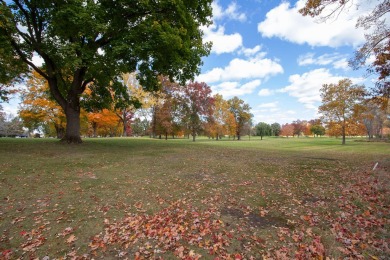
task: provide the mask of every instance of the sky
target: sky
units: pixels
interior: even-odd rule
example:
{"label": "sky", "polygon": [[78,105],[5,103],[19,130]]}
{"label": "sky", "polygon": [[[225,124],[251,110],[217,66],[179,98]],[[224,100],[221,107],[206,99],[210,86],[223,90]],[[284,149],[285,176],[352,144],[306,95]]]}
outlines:
{"label": "sky", "polygon": [[[364,84],[368,86],[372,83],[372,79],[365,77],[365,70],[355,71],[348,66],[348,60],[352,58],[355,52],[364,42],[364,32],[361,28],[355,29],[357,18],[369,10],[368,4],[374,4],[378,1],[355,0],[354,2],[360,4],[358,9],[354,6],[350,6],[336,18],[321,23],[318,18],[304,17],[297,12],[304,4],[304,0],[293,1],[269,0],[215,0],[212,5],[213,9],[213,24],[208,27],[203,27],[204,40],[213,42],[211,54],[203,59],[201,74],[196,77],[196,81],[207,83],[211,87],[213,94],[220,93],[226,100],[236,96],[243,100],[250,105],[254,123],[265,122],[270,124],[276,122],[281,124],[290,123],[296,119],[305,120],[315,119],[319,117],[317,110],[321,103],[320,90],[323,84],[337,83],[341,79],[347,77],[357,84]],[[19,100],[14,98],[8,103],[2,103],[3,111],[16,115]],[[38,63],[39,58],[35,57]]]}
{"label": "sky", "polygon": [[233,1],[229,0],[215,0],[213,4],[213,24],[207,28],[203,28],[205,41],[213,41],[212,53],[203,60],[204,64],[201,69],[201,73],[195,80],[205,82],[212,88],[213,93],[219,93],[226,99],[236,96],[242,99],[251,106],[255,124],[261,122],[272,123],[277,122],[281,124],[290,123],[295,120],[308,120],[318,118],[318,107],[321,103],[320,90],[323,84],[337,83],[340,79],[348,77],[356,84],[372,85],[372,79],[366,77],[365,70],[355,71],[348,66],[348,60],[354,56],[354,52],[364,43],[364,30],[355,28],[357,18],[369,10],[368,2],[374,3],[377,1],[366,1],[362,0],[358,9],[354,6],[349,6],[346,13],[342,13],[338,17],[325,22],[320,22],[319,18],[303,17],[298,11],[306,1],[250,0]]}

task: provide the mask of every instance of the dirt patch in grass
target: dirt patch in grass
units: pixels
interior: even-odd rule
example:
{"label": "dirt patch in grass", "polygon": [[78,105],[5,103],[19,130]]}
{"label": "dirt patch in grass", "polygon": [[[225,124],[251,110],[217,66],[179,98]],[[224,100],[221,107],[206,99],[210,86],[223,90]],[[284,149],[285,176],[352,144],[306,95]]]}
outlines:
{"label": "dirt patch in grass", "polygon": [[287,227],[287,221],[284,219],[280,217],[274,217],[269,215],[265,216],[261,216],[258,212],[257,214],[253,212],[249,213],[246,213],[238,209],[230,208],[226,208],[226,207],[221,210],[221,212],[222,216],[226,215],[232,217],[236,219],[236,221],[242,221],[246,222],[247,225],[254,227],[261,228],[265,228],[273,226],[278,227]]}

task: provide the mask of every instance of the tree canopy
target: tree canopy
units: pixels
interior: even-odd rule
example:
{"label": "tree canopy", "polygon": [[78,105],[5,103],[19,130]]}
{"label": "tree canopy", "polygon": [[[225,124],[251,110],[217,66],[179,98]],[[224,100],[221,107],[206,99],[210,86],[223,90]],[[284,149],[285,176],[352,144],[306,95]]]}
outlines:
{"label": "tree canopy", "polygon": [[[5,83],[27,69],[26,64],[33,68],[48,81],[51,95],[65,111],[67,122],[65,140],[69,142],[80,142],[80,96],[89,84],[94,84],[101,97],[111,95],[110,90],[116,95],[126,96],[126,89],[118,77],[123,73],[137,71],[142,86],[149,90],[158,89],[157,75],[162,74],[183,83],[198,73],[202,56],[208,55],[210,48],[209,42],[203,44],[201,26],[210,24],[211,8],[211,0],[193,1],[189,0],[175,1],[166,0],[158,1],[136,1],[124,0],[112,1],[108,0],[100,1],[74,0],[66,1],[0,0],[0,44],[11,51],[0,52],[0,58],[2,69],[18,68],[15,72],[0,78]],[[43,67],[39,67],[32,62],[32,56],[38,54],[44,61]]]}

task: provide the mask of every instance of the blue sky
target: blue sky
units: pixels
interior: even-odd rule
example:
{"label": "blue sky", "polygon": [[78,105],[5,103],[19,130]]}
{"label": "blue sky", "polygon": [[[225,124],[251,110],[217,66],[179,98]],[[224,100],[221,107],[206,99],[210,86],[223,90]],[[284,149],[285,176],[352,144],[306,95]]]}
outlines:
{"label": "blue sky", "polygon": [[205,41],[213,41],[213,48],[210,56],[204,58],[204,64],[201,69],[201,73],[195,80],[206,82],[212,89],[214,93],[222,94],[226,100],[236,95],[251,105],[255,122],[280,123],[288,123],[297,119],[306,120],[318,118],[317,109],[321,102],[319,90],[324,83],[337,83],[341,78],[349,77],[357,84],[371,85],[372,79],[365,78],[365,70],[355,71],[348,67],[348,60],[353,57],[354,52],[364,41],[364,30],[355,28],[357,18],[369,10],[368,2],[372,4],[376,1],[354,1],[361,6],[349,6],[346,13],[340,14],[337,18],[322,23],[317,19],[301,16],[298,11],[306,1],[247,0],[235,1],[227,0],[218,0],[213,2],[213,25],[207,28],[203,28],[205,35]]}
{"label": "blue sky", "polygon": [[[303,6],[304,0],[292,1],[270,0],[215,0],[213,4],[213,24],[207,28],[203,28],[205,41],[213,41],[213,46],[211,54],[203,59],[204,63],[201,69],[201,73],[195,80],[206,82],[212,89],[214,94],[218,93],[223,95],[225,99],[237,96],[250,104],[254,118],[254,122],[281,123],[289,123],[296,119],[307,120],[318,118],[317,109],[321,102],[319,90],[324,83],[334,83],[343,78],[348,77],[352,79],[354,83],[370,85],[372,79],[365,78],[365,70],[355,71],[348,67],[348,60],[352,57],[354,52],[364,41],[364,30],[355,28],[356,21],[359,16],[370,10],[369,4],[374,4],[378,1],[355,0],[354,4],[359,4],[359,9],[354,6],[349,6],[346,12],[324,23],[309,17],[302,17],[298,12],[299,8]],[[19,99],[15,98],[8,103],[1,103],[6,112],[16,115]],[[38,63],[40,58],[34,57]]]}

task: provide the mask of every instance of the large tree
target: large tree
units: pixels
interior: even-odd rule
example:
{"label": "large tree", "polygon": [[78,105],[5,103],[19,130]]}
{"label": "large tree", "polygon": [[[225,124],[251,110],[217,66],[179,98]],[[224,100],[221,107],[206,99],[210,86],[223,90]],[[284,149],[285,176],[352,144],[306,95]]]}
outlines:
{"label": "large tree", "polygon": [[[198,73],[202,56],[209,54],[210,44],[202,42],[202,31],[199,27],[210,24],[211,8],[211,0],[202,0],[198,1],[186,0],[177,1],[165,0],[158,1],[112,0],[91,1],[85,0],[54,1],[48,0],[16,0],[10,1],[0,0],[0,45],[8,48],[12,52],[0,52],[0,61],[6,60],[1,69],[12,68],[13,64],[26,64],[33,68],[48,81],[51,95],[65,111],[67,123],[64,141],[80,143],[80,96],[89,84],[93,83],[100,95],[111,95],[109,88],[117,95],[125,95],[126,89],[120,82],[120,74],[138,70],[141,85],[149,90],[156,89],[158,85],[157,74],[164,74],[183,83]],[[34,54],[40,55],[44,62],[42,68],[35,65],[32,60]],[[7,80],[23,71],[18,69],[15,73],[6,76]]]}
{"label": "large tree", "polygon": [[[354,68],[359,68],[366,64],[367,59],[372,55],[376,58],[373,64],[368,64],[368,71],[378,73],[378,78],[374,92],[374,96],[380,95],[386,97],[385,99],[379,99],[382,103],[385,102],[384,107],[386,107],[390,93],[390,84],[389,80],[390,70],[390,24],[387,20],[390,9],[390,0],[377,0],[370,3],[373,8],[370,10],[364,10],[364,15],[359,17],[356,26],[362,28],[366,31],[365,35],[366,41],[356,52],[354,58],[350,61],[350,65]],[[364,9],[367,5],[362,5],[356,0],[306,0],[305,6],[299,11],[303,15],[308,15],[313,17],[317,16],[321,16],[324,20],[336,18],[341,12],[345,12],[350,8],[359,8]]]}
{"label": "large tree", "polygon": [[360,103],[364,97],[365,91],[364,87],[360,86],[354,85],[350,79],[342,79],[336,84],[324,84],[321,89],[322,104],[319,108],[319,111],[323,116],[324,121],[328,123],[337,124],[341,125],[342,144],[345,144],[345,139],[347,131],[347,123],[352,119],[357,116],[357,113],[359,110]]}

